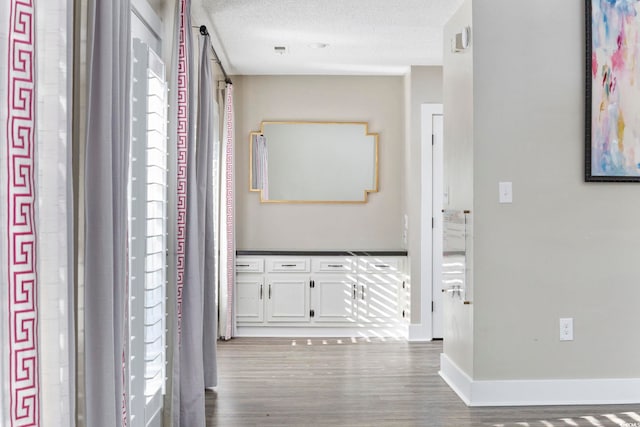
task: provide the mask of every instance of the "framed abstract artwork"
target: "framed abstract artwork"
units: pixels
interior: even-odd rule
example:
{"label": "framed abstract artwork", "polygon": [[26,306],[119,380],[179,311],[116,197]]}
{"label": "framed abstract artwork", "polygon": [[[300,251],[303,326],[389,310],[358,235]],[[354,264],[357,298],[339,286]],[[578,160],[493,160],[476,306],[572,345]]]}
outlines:
{"label": "framed abstract artwork", "polygon": [[585,150],[585,180],[589,182],[640,182],[640,0],[586,0],[586,67]]}

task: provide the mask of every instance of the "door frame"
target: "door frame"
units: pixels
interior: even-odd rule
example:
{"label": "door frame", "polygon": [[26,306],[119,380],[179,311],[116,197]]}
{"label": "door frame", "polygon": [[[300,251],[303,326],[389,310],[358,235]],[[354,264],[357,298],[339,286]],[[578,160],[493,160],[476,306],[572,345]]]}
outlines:
{"label": "door frame", "polygon": [[421,200],[420,219],[421,225],[420,248],[421,257],[420,304],[421,321],[418,328],[412,328],[410,335],[411,341],[431,341],[433,337],[433,317],[432,308],[433,298],[434,262],[435,258],[433,251],[434,228],[432,228],[433,208],[433,155],[432,149],[433,121],[433,116],[443,114],[443,104],[421,104]]}

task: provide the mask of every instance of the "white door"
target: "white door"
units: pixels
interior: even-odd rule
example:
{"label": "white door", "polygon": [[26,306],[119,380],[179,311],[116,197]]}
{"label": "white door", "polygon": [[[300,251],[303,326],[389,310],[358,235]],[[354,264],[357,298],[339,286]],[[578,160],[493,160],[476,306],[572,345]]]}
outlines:
{"label": "white door", "polygon": [[308,322],[310,319],[310,313],[308,292],[310,284],[308,276],[303,276],[287,274],[282,278],[275,276],[269,277],[266,291],[267,295],[267,322]]}
{"label": "white door", "polygon": [[337,274],[329,274],[325,275],[317,275],[313,277],[312,300],[312,305],[311,307],[314,311],[314,322],[352,323],[356,321],[356,315],[354,307],[356,295],[356,283],[349,275]]}
{"label": "white door", "polygon": [[432,130],[433,134],[432,141],[432,212],[433,219],[432,242],[432,252],[433,256],[432,271],[432,320],[433,338],[438,339],[443,338],[443,324],[444,320],[443,309],[443,295],[442,291],[443,287],[442,273],[443,253],[443,232],[442,211],[444,206],[443,165],[443,115],[435,113],[432,117]]}
{"label": "white door", "polygon": [[442,308],[440,303],[441,293],[442,232],[443,184],[443,156],[442,152],[443,142],[443,104],[423,104],[421,110],[421,234],[421,273],[420,294],[421,320],[420,329],[415,332],[414,340],[431,340],[435,338],[442,338]]}

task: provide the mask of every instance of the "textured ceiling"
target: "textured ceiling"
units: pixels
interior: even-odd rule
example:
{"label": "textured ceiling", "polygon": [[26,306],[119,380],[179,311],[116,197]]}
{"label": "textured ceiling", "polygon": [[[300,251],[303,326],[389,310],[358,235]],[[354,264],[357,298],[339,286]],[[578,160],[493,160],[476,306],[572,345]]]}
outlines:
{"label": "textured ceiling", "polygon": [[[361,75],[403,75],[411,65],[438,65],[442,63],[442,31],[444,25],[464,0],[194,0],[198,3],[195,9],[208,14],[213,27],[210,31],[217,40],[216,46],[228,74],[257,75],[306,74]],[[287,54],[274,53],[274,45],[287,47]],[[309,46],[314,43],[327,43],[327,47],[319,50]],[[192,16],[193,25],[199,24],[197,14]]]}

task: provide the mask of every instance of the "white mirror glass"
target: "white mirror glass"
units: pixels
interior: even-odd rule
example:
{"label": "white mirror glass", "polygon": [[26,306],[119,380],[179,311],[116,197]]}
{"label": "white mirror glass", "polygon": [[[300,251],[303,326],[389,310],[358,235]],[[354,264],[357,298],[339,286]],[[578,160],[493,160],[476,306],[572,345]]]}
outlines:
{"label": "white mirror glass", "polygon": [[366,202],[368,193],[377,191],[378,147],[378,135],[368,133],[367,123],[341,122],[262,122],[261,131],[251,133],[250,190],[261,192],[261,202],[319,203],[349,203]]}

